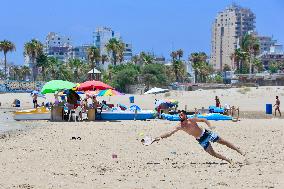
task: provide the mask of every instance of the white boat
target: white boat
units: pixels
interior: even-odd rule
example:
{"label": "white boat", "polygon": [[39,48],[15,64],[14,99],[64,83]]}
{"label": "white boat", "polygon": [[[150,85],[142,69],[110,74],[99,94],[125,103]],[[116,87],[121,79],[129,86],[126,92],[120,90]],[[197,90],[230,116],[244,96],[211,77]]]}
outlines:
{"label": "white boat", "polygon": [[44,107],[40,107],[40,108],[24,110],[14,112],[14,119],[17,120],[50,120],[51,116],[51,111]]}

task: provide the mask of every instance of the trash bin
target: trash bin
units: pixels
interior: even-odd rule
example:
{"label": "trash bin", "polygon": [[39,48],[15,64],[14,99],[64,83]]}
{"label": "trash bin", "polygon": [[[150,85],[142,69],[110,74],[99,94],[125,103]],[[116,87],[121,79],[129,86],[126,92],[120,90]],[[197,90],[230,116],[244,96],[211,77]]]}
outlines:
{"label": "trash bin", "polygon": [[266,114],[272,114],[272,104],[266,104]]}
{"label": "trash bin", "polygon": [[134,96],[131,96],[129,97],[130,103],[134,103]]}
{"label": "trash bin", "polygon": [[51,121],[63,121],[63,107],[56,106],[52,106],[54,107],[51,107]]}
{"label": "trash bin", "polygon": [[96,119],[96,109],[92,108],[88,109],[88,115],[87,113],[88,119],[88,121],[95,121]]}

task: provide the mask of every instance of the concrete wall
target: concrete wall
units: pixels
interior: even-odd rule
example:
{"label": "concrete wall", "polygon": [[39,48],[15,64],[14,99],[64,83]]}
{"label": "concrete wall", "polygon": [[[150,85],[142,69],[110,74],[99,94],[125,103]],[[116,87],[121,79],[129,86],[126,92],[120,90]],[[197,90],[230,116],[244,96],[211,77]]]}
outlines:
{"label": "concrete wall", "polygon": [[30,81],[8,81],[0,80],[0,92],[28,92],[34,90],[40,90],[45,83],[46,82],[38,81],[34,82]]}

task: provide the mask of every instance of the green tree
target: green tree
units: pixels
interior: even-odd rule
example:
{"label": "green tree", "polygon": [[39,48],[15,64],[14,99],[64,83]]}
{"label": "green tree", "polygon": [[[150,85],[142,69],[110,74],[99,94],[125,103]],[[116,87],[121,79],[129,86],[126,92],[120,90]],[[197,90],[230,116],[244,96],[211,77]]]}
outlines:
{"label": "green tree", "polygon": [[216,83],[223,83],[223,79],[221,75],[217,74],[214,79]]}
{"label": "green tree", "polygon": [[131,60],[136,66],[140,61],[140,57],[138,55],[134,55],[135,56],[132,56]]}
{"label": "green tree", "polygon": [[21,71],[23,75],[23,80],[26,80],[27,77],[30,76],[31,72],[30,73],[30,68],[27,66],[23,66],[21,69]]}
{"label": "green tree", "polygon": [[118,89],[125,92],[128,85],[136,84],[138,80],[139,72],[139,68],[133,64],[129,63],[127,64],[123,64],[118,66],[110,67],[111,70],[113,75],[111,79],[112,83],[112,87],[113,86]]}
{"label": "green tree", "polygon": [[145,84],[146,84],[146,88],[149,89],[150,87],[150,85],[154,85],[161,86],[166,85],[168,82],[166,72],[166,68],[164,65],[160,64],[148,64],[143,67],[141,72],[142,72],[141,74]]}
{"label": "green tree", "polygon": [[1,69],[0,72],[0,79],[5,78],[5,75]]}
{"label": "green tree", "polygon": [[240,50],[248,56],[246,56],[244,57],[244,61],[248,63],[249,67],[249,71],[250,75],[252,73],[253,65],[253,60],[260,51],[260,44],[258,39],[254,35],[250,34],[245,34],[241,39],[240,46]]}
{"label": "green tree", "polygon": [[50,67],[47,55],[43,54],[40,54],[36,59],[36,65],[37,67],[41,67],[41,72],[43,81],[46,81],[46,69],[48,69],[49,65]]}
{"label": "green tree", "polygon": [[24,49],[24,55],[30,56],[29,57],[32,63],[32,75],[34,82],[36,79],[36,58],[40,56],[39,55],[43,54],[43,44],[39,41],[35,39],[32,39],[32,40],[26,43],[25,42]]}
{"label": "green tree", "polygon": [[208,71],[212,71],[211,70],[206,62],[207,57],[206,53],[202,52],[194,52],[196,53],[191,53],[191,55],[189,57],[189,61],[191,61],[193,67],[195,72],[195,80],[196,82],[200,81],[197,79],[200,78],[200,80],[204,80],[205,76],[208,72]]}
{"label": "green tree", "polygon": [[101,56],[101,61],[104,66],[104,64],[107,60],[108,62],[108,56],[104,54],[102,55]]}
{"label": "green tree", "polygon": [[183,62],[179,60],[174,60],[172,63],[172,68],[175,75],[175,79],[177,82],[183,80],[185,77],[186,73],[185,66]]}
{"label": "green tree", "polygon": [[257,72],[262,72],[264,69],[264,67],[260,59],[256,58],[254,58],[253,61],[252,65],[253,63],[253,67],[251,68],[253,68],[252,72],[254,73],[254,72],[256,68]]}
{"label": "green tree", "polygon": [[79,82],[80,79],[79,74],[82,74],[80,73],[81,69],[81,66],[82,68],[83,62],[79,59],[69,59],[68,63],[68,67],[70,68],[71,73],[73,73],[73,78],[72,76],[73,80],[71,81],[78,82]]}
{"label": "green tree", "polygon": [[273,61],[269,63],[269,68],[268,68],[271,74],[272,73],[277,73],[277,72],[279,68],[279,64],[275,61]]}
{"label": "green tree", "polygon": [[98,48],[94,46],[91,47],[87,49],[88,59],[92,68],[93,73],[92,74],[92,79],[95,79],[93,78],[94,76],[94,70],[95,66],[94,63],[96,60],[96,65],[98,65],[98,60],[99,62],[101,55],[100,57],[100,52],[99,48]]}
{"label": "green tree", "polygon": [[114,38],[110,39],[108,43],[106,45],[106,49],[109,54],[111,54],[112,58],[111,59],[112,62],[115,67],[118,59],[121,63],[123,60],[123,53],[125,49],[125,44],[120,40],[115,39],[117,38]]}
{"label": "green tree", "polygon": [[15,51],[16,49],[15,45],[10,41],[6,40],[2,40],[4,41],[0,41],[0,51],[3,51],[4,55],[4,73],[5,77],[4,77],[6,80],[7,76],[7,53],[10,52]]}
{"label": "green tree", "polygon": [[176,51],[172,51],[170,55],[172,59],[172,63],[173,62],[177,59],[177,55],[178,56]]}
{"label": "green tree", "polygon": [[177,50],[176,53],[179,61],[183,56],[183,54],[184,54],[182,49]]}
{"label": "green tree", "polygon": [[139,56],[140,56],[140,61],[141,59],[142,64],[147,65],[148,64],[152,64],[154,61],[154,56],[149,53],[144,52],[142,51]]}

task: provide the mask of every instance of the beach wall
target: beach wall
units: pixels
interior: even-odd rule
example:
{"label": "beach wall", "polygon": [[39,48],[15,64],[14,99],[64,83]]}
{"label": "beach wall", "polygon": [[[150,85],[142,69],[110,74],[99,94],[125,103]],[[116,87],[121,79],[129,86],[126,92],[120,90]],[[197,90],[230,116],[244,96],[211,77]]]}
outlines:
{"label": "beach wall", "polygon": [[40,90],[45,83],[46,82],[40,81],[34,81],[36,82],[30,81],[13,81],[9,80],[9,81],[0,80],[0,92],[28,92],[34,90]]}

